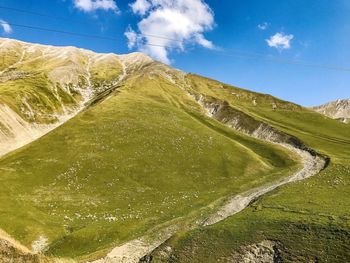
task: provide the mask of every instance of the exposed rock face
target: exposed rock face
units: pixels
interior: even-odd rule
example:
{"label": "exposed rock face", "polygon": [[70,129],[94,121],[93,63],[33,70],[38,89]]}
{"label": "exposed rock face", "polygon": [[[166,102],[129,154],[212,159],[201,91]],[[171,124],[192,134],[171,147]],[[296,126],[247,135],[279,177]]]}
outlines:
{"label": "exposed rock face", "polygon": [[283,261],[280,254],[280,247],[279,243],[269,240],[265,240],[257,244],[252,244],[241,248],[241,253],[235,252],[230,262],[249,263],[279,263]]}
{"label": "exposed rock face", "polygon": [[11,243],[6,240],[0,239],[0,262],[5,263],[52,263],[55,261],[48,261],[50,260],[44,258],[37,254],[27,253],[29,252],[22,251],[18,248],[14,247]]}
{"label": "exposed rock face", "polygon": [[317,154],[313,150],[307,147],[302,141],[295,137],[280,131],[273,127],[263,122],[257,120],[245,113],[230,106],[227,102],[223,101],[210,97],[205,97],[201,95],[196,95],[195,97],[198,103],[202,105],[204,109],[206,109],[209,116],[225,124],[233,129],[254,137],[263,140],[281,144],[286,144],[298,149],[308,151],[313,155]]}
{"label": "exposed rock face", "polygon": [[[224,257],[218,258],[218,262],[231,263],[279,263],[283,262],[282,255],[281,257],[282,248],[281,244],[275,241],[267,240],[263,240],[262,242],[245,246],[243,246],[236,250],[233,250],[229,255]],[[153,254],[155,255],[147,255],[141,259],[140,259],[139,263],[165,262],[181,262],[173,254],[173,249],[169,246],[164,246],[157,249]]]}
{"label": "exposed rock face", "polygon": [[317,112],[327,116],[331,118],[336,119],[345,123],[349,123],[350,121],[350,99],[342,99],[344,100],[339,100],[331,102],[328,103],[320,106],[312,107],[311,109]]}
{"label": "exposed rock face", "polygon": [[350,123],[350,118],[339,118],[338,120],[346,124]]}

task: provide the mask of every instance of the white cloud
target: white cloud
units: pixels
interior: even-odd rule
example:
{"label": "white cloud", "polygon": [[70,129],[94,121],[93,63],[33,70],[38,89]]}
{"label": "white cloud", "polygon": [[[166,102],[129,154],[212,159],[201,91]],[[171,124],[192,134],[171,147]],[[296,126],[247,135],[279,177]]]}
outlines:
{"label": "white cloud", "polygon": [[117,5],[115,1],[113,0],[73,0],[74,4],[75,7],[85,12],[91,12],[95,11],[99,9],[106,11],[110,11],[109,10],[116,12],[119,10]]}
{"label": "white cloud", "polygon": [[13,31],[11,26],[4,20],[0,19],[0,27],[2,28],[3,32],[7,34],[11,34]]}
{"label": "white cloud", "polygon": [[149,0],[137,0],[132,4],[130,4],[130,6],[135,14],[136,13],[137,13],[141,15],[145,15],[147,11],[151,8],[151,6],[150,2],[147,1]]}
{"label": "white cloud", "polygon": [[210,49],[214,49],[214,46],[212,42],[204,38],[205,37],[201,34],[197,34],[196,33],[195,38],[198,44],[206,48]]}
{"label": "white cloud", "polygon": [[125,33],[123,34],[127,37],[128,41],[128,48],[131,49],[137,46],[140,41],[142,41],[142,37],[140,36],[129,26]]}
{"label": "white cloud", "polygon": [[[212,29],[214,25],[214,14],[208,5],[202,0],[136,0],[131,6],[134,13],[141,15],[141,20],[137,26],[137,31],[141,37],[137,38],[130,34],[130,27],[125,33],[129,41],[129,46],[134,47],[136,46],[140,51],[144,52],[157,60],[170,64],[169,51],[176,49],[182,51],[185,49],[185,45],[190,43],[194,44],[198,44],[206,48],[214,48],[213,43],[205,38],[203,34],[207,31]],[[159,36],[163,38],[153,37]]]}
{"label": "white cloud", "polygon": [[291,46],[290,41],[295,37],[291,34],[289,35],[285,35],[284,33],[276,33],[276,34],[270,37],[270,39],[266,39],[268,46],[276,48],[280,50],[287,49],[289,49]]}
{"label": "white cloud", "polygon": [[265,22],[261,24],[257,24],[259,25],[257,27],[261,30],[265,30],[269,28],[270,24],[270,23]]}

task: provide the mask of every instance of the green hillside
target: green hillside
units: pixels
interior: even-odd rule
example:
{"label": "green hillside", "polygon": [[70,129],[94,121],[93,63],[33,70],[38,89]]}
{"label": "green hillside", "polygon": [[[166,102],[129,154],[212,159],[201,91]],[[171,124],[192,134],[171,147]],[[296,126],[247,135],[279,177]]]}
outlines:
{"label": "green hillside", "polygon": [[[251,207],[238,214],[212,226],[201,228],[193,231],[180,233],[171,239],[154,253],[154,262],[217,262],[218,258],[222,262],[240,262],[249,257],[247,251],[254,251],[260,243],[260,254],[265,248],[265,255],[271,254],[282,262],[345,262],[349,261],[350,241],[350,210],[348,204],[350,200],[349,188],[350,180],[350,129],[348,125],[333,120],[290,103],[284,104],[272,97],[256,94],[196,76],[191,76],[190,81],[196,80],[197,91],[217,97],[226,101],[254,117],[264,121],[283,131],[296,136],[318,151],[328,155],[332,159],[329,167],[318,175],[307,180],[281,187],[254,202]],[[267,248],[266,244],[261,245],[265,240],[273,241],[273,247]],[[277,107],[273,109],[272,105],[276,103]],[[253,105],[253,99],[258,103]]]}
{"label": "green hillside", "polygon": [[[183,224],[189,220],[203,218],[217,206],[219,200],[288,175],[300,167],[297,157],[281,147],[266,143],[233,131],[206,116],[198,104],[168,78],[168,73],[178,77],[176,72],[158,63],[146,64],[142,69],[128,68],[128,78],[116,86],[111,86],[112,92],[99,92],[88,104],[88,108],[58,128],[30,144],[3,157],[0,161],[2,191],[0,195],[0,227],[21,243],[30,248],[41,242],[46,255],[60,257],[84,258],[101,256],[114,246],[143,235],[147,231],[162,224]],[[98,79],[92,83],[101,83],[106,76],[98,67],[91,67],[97,73],[90,72]],[[41,82],[31,83],[25,78],[25,87],[37,91]],[[10,82],[3,82],[6,87]],[[14,88],[14,92],[21,92]]]}
{"label": "green hillside", "polygon": [[[0,38],[2,60],[0,67],[0,156],[0,210],[0,259],[45,262],[66,258],[80,262],[104,258],[106,262],[120,262],[108,254],[115,249],[135,242],[140,246],[125,252],[128,262],[139,261],[128,259],[141,251],[143,256],[162,244],[143,260],[154,262],[242,262],[248,259],[254,260],[275,258],[284,262],[348,262],[350,243],[349,179],[350,171],[350,126],[328,118],[300,106],[268,95],[255,93],[191,74],[187,74],[154,61],[139,52],[127,55],[99,54],[71,47],[54,47],[37,45]],[[264,193],[241,203],[243,211],[232,216],[239,208],[228,206],[235,196],[245,197],[258,192]],[[210,226],[205,225],[218,220],[224,220]]]}

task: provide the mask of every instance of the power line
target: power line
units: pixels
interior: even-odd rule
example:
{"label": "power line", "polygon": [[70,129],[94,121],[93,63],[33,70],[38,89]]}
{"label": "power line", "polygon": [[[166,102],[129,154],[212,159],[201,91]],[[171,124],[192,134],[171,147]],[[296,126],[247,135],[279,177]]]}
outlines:
{"label": "power line", "polygon": [[[263,54],[233,50],[221,50],[213,49],[210,51],[226,56],[230,57],[254,59],[261,59],[273,62],[281,63],[286,64],[299,65],[309,67],[346,72],[350,72],[350,68],[324,64],[320,64],[304,61],[292,60],[274,57],[272,56],[267,56]],[[0,22],[0,24],[7,24],[11,26],[24,28],[34,30],[38,30],[63,34],[79,36],[82,37],[99,39],[113,41],[117,41],[121,40],[115,37],[85,34],[74,32],[59,30],[48,28],[32,26],[20,24]],[[155,47],[167,48],[170,49],[175,47],[156,44],[150,43],[144,43],[143,45]]]}
{"label": "power line", "polygon": [[[223,55],[226,55],[231,57],[242,58],[254,58],[266,60],[280,63],[298,65],[327,69],[331,70],[346,71],[350,71],[350,68],[340,67],[332,65],[320,64],[297,60],[290,60],[276,57],[268,56],[264,54],[249,52],[233,50],[228,50],[224,51],[220,50],[216,50],[214,51],[219,52]],[[91,35],[65,31],[58,30],[39,27],[30,26],[15,24],[10,24],[14,26],[40,30],[45,31],[74,35],[85,37],[102,39],[115,41],[119,41],[120,39],[114,37],[106,36]],[[0,6],[0,9],[3,9],[38,16],[52,18],[58,20],[75,22],[80,24],[91,25],[89,24],[59,16],[55,16],[47,14],[36,12],[5,6]],[[138,33],[138,35],[168,40],[170,41],[183,43],[183,40],[174,39],[166,37],[149,34],[142,34]],[[168,46],[150,43],[145,43],[145,45],[156,47],[173,48]]]}
{"label": "power line", "polygon": [[86,34],[74,32],[59,30],[48,28],[33,26],[25,25],[21,24],[17,24],[8,22],[0,22],[0,24],[7,24],[11,26],[24,28],[51,32],[65,34],[70,35],[74,35],[82,37],[92,38],[108,40],[118,41],[121,39],[111,37],[96,35]]}
{"label": "power line", "polygon": [[[18,27],[43,31],[58,33],[70,35],[74,35],[82,37],[93,38],[106,40],[115,41],[120,41],[120,39],[115,37],[107,36],[96,35],[79,33],[75,32],[60,30],[42,27],[33,26],[20,24],[8,22],[0,22],[0,24],[6,25],[6,24],[14,27]],[[170,48],[174,48],[172,47],[158,44],[146,43],[144,45],[159,47]],[[149,36],[154,37],[167,39],[173,41],[183,42],[184,41],[176,40],[172,40],[168,38],[152,35],[146,35]],[[145,35],[143,34],[138,34],[141,35]]]}
{"label": "power line", "polygon": [[[48,14],[41,13],[30,11],[25,10],[11,7],[4,6],[0,6],[0,9],[8,10],[10,11],[28,14],[36,16],[51,18],[56,20],[60,20],[68,22],[72,22],[80,24],[85,25],[91,26],[91,24],[63,17],[50,15]],[[138,35],[149,37],[157,38],[162,39],[168,40],[176,42],[183,42],[182,40],[170,38],[162,36],[159,36],[151,34],[142,34],[138,33]]]}
{"label": "power line", "polygon": [[31,15],[43,17],[50,18],[57,20],[61,20],[64,21],[77,23],[82,24],[88,24],[83,22],[72,19],[66,18],[67,17],[55,16],[51,15],[37,12],[29,11],[27,10],[10,7],[4,6],[0,6],[0,9],[16,12],[21,13],[29,14]]}
{"label": "power line", "polygon": [[[0,24],[6,24],[11,26],[37,30],[63,34],[81,36],[79,37],[93,38],[106,40],[113,41],[120,41],[120,39],[113,37],[96,35],[86,34],[79,33],[75,32],[59,30],[48,28],[33,26],[25,25],[21,24],[17,24],[8,22],[0,22]],[[172,48],[173,47],[161,45],[149,43],[145,43],[145,45],[151,46],[168,48]]]}

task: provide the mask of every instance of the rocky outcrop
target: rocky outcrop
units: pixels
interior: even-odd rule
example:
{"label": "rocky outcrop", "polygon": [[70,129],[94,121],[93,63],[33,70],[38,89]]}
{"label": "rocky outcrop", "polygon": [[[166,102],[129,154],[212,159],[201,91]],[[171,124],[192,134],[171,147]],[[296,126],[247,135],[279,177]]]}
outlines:
{"label": "rocky outcrop", "polygon": [[58,263],[58,261],[48,259],[38,254],[34,254],[27,251],[21,250],[20,248],[16,247],[11,243],[8,241],[4,239],[0,239],[0,262],[5,263]]}
{"label": "rocky outcrop", "polygon": [[278,242],[267,240],[265,240],[257,244],[253,244],[243,247],[241,247],[239,252],[234,252],[230,261],[228,262],[251,263],[281,263],[282,261],[281,254],[280,249],[281,251],[281,246]]}
{"label": "rocky outcrop", "polygon": [[343,123],[348,124],[350,123],[350,118],[338,118],[340,119],[336,119]]}
{"label": "rocky outcrop", "polygon": [[12,238],[6,233],[0,229],[0,262],[3,263],[75,263],[75,261],[70,259],[59,259],[55,258],[47,257],[39,253],[35,253],[16,241]]}
{"label": "rocky outcrop", "polygon": [[[237,249],[233,249],[229,255],[218,258],[218,262],[235,263],[279,263],[283,262],[282,255],[282,246],[278,241],[265,240],[261,241],[263,242],[252,244],[242,246]],[[166,245],[159,248],[154,252],[154,255],[148,255],[140,259],[139,263],[166,262],[180,262],[176,255],[176,253],[170,246]]]}
{"label": "rocky outcrop", "polygon": [[299,139],[291,135],[285,133],[275,128],[268,124],[255,119],[249,115],[229,105],[229,103],[225,101],[221,101],[215,98],[210,97],[201,95],[196,95],[195,98],[198,103],[207,111],[207,115],[228,126],[233,129],[259,139],[275,143],[281,144],[285,144],[298,149],[307,151],[311,154],[314,155],[318,154],[315,151],[308,147]]}

